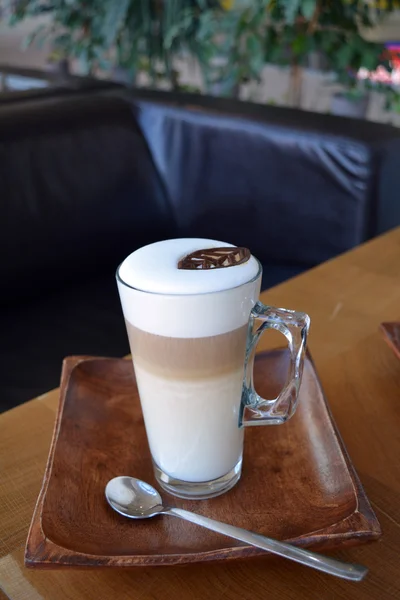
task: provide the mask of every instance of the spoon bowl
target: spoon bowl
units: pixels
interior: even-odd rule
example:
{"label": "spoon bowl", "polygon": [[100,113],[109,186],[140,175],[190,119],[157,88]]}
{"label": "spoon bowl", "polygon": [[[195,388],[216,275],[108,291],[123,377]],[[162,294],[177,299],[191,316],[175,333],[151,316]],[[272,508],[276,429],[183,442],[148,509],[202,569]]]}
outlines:
{"label": "spoon bowl", "polygon": [[111,507],[118,513],[129,518],[136,519],[141,519],[150,518],[162,513],[164,510],[160,494],[150,485],[138,479],[126,476],[120,476],[114,478],[107,483],[105,490],[106,499]]}

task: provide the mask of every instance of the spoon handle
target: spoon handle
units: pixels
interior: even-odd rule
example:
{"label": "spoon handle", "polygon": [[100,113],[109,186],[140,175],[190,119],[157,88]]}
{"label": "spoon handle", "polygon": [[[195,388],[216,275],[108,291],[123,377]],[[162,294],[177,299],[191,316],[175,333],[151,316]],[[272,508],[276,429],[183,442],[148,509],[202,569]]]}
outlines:
{"label": "spoon handle", "polygon": [[163,512],[183,519],[211,530],[260,548],[323,572],[345,579],[356,581],[361,581],[365,576],[367,572],[366,568],[360,565],[342,562],[333,558],[324,556],[305,549],[299,548],[288,543],[282,542],[248,531],[244,529],[220,522],[201,515],[196,514],[180,508],[166,508]]}

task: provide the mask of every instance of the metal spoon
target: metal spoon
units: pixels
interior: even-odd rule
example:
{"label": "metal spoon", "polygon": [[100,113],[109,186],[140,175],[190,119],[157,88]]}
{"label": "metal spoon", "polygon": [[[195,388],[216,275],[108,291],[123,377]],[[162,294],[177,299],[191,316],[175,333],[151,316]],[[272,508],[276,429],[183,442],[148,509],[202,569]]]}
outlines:
{"label": "metal spoon", "polygon": [[105,489],[105,495],[109,504],[115,511],[124,516],[135,519],[150,518],[159,514],[172,515],[183,519],[230,537],[318,570],[345,579],[356,581],[361,581],[366,575],[367,569],[360,565],[347,563],[328,557],[282,542],[227,524],[178,508],[164,507],[159,493],[150,485],[138,479],[127,476],[120,476],[109,481]]}

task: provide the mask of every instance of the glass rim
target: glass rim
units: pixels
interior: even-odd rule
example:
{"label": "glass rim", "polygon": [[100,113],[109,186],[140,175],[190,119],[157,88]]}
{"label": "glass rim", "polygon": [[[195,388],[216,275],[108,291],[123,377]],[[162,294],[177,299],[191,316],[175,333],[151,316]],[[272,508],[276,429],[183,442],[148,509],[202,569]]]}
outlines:
{"label": "glass rim", "polygon": [[252,278],[238,285],[231,287],[215,291],[209,292],[201,292],[185,294],[180,294],[160,292],[155,292],[144,290],[140,288],[135,287],[129,284],[122,279],[119,272],[122,265],[126,259],[121,262],[117,268],[115,274],[117,281],[126,287],[135,291],[156,296],[183,297],[190,297],[213,294],[217,294],[222,292],[234,290],[239,288],[250,283],[254,282],[259,278],[263,271],[262,264],[254,255],[250,255],[257,261],[258,266],[258,270],[256,275]]}

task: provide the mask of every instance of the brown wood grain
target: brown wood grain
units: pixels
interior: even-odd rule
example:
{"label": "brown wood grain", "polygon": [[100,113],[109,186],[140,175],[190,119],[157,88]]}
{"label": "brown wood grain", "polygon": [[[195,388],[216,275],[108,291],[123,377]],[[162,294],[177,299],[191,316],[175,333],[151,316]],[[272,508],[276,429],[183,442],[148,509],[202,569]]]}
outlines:
{"label": "brown wood grain", "polygon": [[[59,396],[56,391],[0,416],[0,587],[5,595],[14,600],[37,599],[63,600],[156,599],[194,599],[271,600],[397,600],[400,596],[400,420],[400,362],[379,334],[380,322],[400,321],[400,228],[265,293],[262,299],[269,304],[308,311],[312,321],[309,345],[328,401],[341,435],[383,529],[383,539],[379,542],[334,553],[343,559],[365,564],[371,571],[361,584],[344,582],[281,559],[270,557],[216,564],[208,563],[179,567],[160,567],[155,569],[76,571],[37,571],[23,567],[24,544],[46,463]],[[269,347],[272,336],[264,336],[260,349]]]}
{"label": "brown wood grain", "polygon": [[[105,483],[118,474],[132,474],[155,485],[138,394],[131,362],[127,360],[71,357],[64,361],[59,408],[49,461],[29,535],[26,553],[26,566],[45,568],[76,565],[81,567],[155,565],[178,564],[266,555],[263,551],[176,519],[160,518],[132,523],[112,511],[104,500]],[[163,496],[167,503],[282,540],[289,540],[298,545],[323,549],[375,540],[380,536],[380,528],[331,419],[312,361],[306,356],[298,411],[285,427],[250,428],[246,431],[243,475],[238,485],[228,493],[210,501],[196,502]],[[256,357],[255,384],[263,398],[274,397],[285,383],[289,360],[288,351],[280,350],[262,352]]]}

